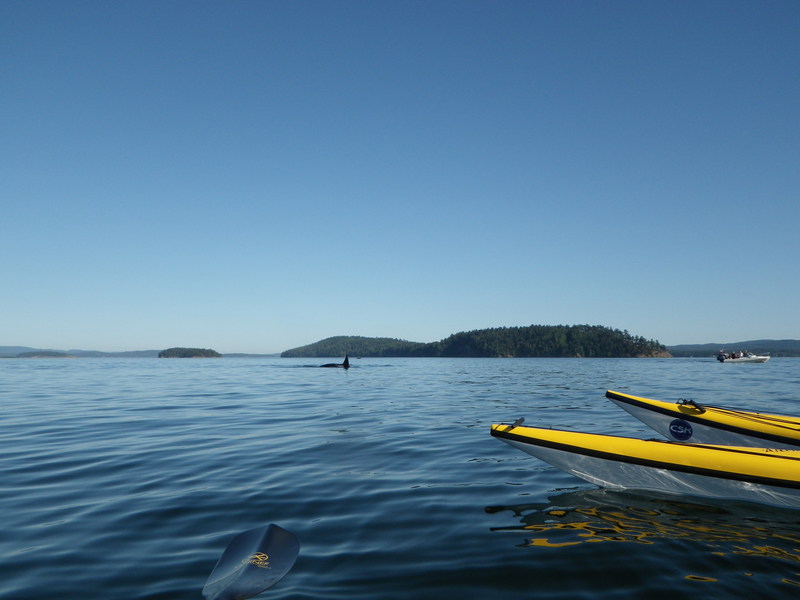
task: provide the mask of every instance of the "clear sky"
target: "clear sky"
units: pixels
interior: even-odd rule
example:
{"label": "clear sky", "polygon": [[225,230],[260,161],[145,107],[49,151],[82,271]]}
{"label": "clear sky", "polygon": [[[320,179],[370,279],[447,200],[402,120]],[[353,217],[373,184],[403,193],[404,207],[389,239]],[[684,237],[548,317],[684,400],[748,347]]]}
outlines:
{"label": "clear sky", "polygon": [[2,0],[0,13],[0,345],[115,351],[197,346],[229,352],[277,352],[335,335],[387,336],[429,343],[460,331],[500,326],[593,324],[616,328],[669,344],[800,338],[800,241],[800,1],[371,0],[365,1]]}

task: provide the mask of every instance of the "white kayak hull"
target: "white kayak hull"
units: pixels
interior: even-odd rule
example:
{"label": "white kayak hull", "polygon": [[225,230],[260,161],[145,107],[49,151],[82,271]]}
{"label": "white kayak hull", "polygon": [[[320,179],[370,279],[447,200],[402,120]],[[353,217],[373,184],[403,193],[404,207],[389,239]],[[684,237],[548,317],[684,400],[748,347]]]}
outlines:
{"label": "white kayak hull", "polygon": [[682,404],[659,401],[608,390],[605,397],[670,441],[758,448],[800,449],[800,420],[796,417],[749,412],[713,406],[702,406],[692,403]]}
{"label": "white kayak hull", "polygon": [[[492,434],[514,447],[565,472],[603,488],[640,490],[651,492],[760,503],[788,508],[800,508],[800,451],[764,450],[683,444],[535,428],[505,428],[501,425],[492,427]],[[738,461],[749,465],[747,469],[737,470]]]}
{"label": "white kayak hull", "polygon": [[789,508],[800,508],[800,490],[782,488],[739,481],[722,479],[603,459],[508,441],[511,445],[559,469],[602,488],[638,490],[661,493],[760,503]]}

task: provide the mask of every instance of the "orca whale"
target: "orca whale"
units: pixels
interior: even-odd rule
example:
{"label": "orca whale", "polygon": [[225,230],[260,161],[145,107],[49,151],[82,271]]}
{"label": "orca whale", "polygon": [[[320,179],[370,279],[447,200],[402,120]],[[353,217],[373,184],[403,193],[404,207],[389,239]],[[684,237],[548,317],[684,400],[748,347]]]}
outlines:
{"label": "orca whale", "polygon": [[330,368],[340,368],[349,369],[350,367],[348,354],[346,354],[343,363],[330,363],[321,365],[321,367]]}

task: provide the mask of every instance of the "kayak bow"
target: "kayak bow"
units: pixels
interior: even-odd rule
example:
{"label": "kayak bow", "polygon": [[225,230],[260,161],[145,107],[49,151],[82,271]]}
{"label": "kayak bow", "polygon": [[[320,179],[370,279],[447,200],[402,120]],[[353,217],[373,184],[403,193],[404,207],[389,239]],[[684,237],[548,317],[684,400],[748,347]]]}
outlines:
{"label": "kayak bow", "polygon": [[699,405],[691,401],[684,400],[672,403],[635,396],[608,390],[606,397],[638,419],[668,439],[683,442],[768,448],[800,449],[800,418],[791,416],[750,412],[708,405]]}
{"label": "kayak bow", "polygon": [[800,508],[800,450],[788,450],[676,443],[533,427],[516,427],[504,424],[496,424],[491,426],[491,435],[566,472],[602,487],[635,489],[673,494],[687,494],[696,496],[758,502],[778,506]]}

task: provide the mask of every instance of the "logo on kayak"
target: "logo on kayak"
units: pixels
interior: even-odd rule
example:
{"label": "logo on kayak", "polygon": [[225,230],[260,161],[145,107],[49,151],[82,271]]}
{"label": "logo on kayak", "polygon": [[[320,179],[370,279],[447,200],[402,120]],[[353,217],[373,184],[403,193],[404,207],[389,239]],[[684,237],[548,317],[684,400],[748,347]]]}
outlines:
{"label": "logo on kayak", "polygon": [[691,425],[687,422],[681,419],[676,419],[671,422],[669,428],[670,433],[676,440],[685,441],[692,437],[693,433]]}

